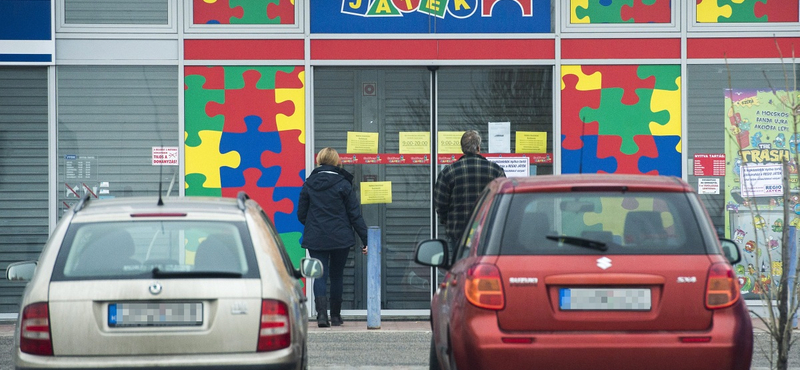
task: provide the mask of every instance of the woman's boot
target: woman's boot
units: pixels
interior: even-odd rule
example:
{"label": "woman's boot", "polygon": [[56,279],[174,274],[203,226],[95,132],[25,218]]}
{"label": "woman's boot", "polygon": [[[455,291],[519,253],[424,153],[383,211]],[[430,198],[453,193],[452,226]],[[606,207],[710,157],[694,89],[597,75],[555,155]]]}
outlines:
{"label": "woman's boot", "polygon": [[327,313],[328,306],[328,302],[327,297],[315,297],[315,306],[317,313],[317,321],[318,327],[330,327],[330,323],[328,319],[328,311]]}
{"label": "woman's boot", "polygon": [[341,315],[342,299],[331,299],[330,303],[331,305],[330,315],[331,325],[334,326],[342,326],[343,322]]}

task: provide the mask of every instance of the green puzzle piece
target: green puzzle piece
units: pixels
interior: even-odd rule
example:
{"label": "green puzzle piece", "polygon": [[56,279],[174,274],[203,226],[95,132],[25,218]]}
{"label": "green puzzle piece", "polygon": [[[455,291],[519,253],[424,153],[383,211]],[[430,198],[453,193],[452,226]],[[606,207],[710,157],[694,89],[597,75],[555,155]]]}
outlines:
{"label": "green puzzle piece", "polygon": [[301,232],[289,232],[285,233],[280,233],[279,236],[281,239],[287,252],[288,253],[293,264],[296,268],[300,268],[300,262],[302,258],[306,257],[306,250],[302,248],[300,242]]}
{"label": "green puzzle piece", "polygon": [[188,88],[185,92],[185,130],[187,134],[185,145],[195,147],[201,145],[201,140],[198,134],[202,130],[223,131],[224,125],[224,115],[219,115],[210,118],[206,112],[206,104],[213,101],[222,104],[225,102],[225,90],[211,89],[202,88],[206,81],[205,77],[200,75],[189,75],[185,77],[185,83]]}
{"label": "green puzzle piece", "polygon": [[276,82],[275,78],[277,72],[292,73],[295,67],[293,66],[225,66],[224,68],[225,82],[225,89],[242,89],[245,87],[245,83],[243,73],[250,70],[258,71],[261,75],[261,77],[256,85],[256,89],[273,90],[276,88]]}
{"label": "green puzzle piece", "polygon": [[676,83],[677,78],[680,77],[680,65],[640,65],[637,69],[637,76],[641,79],[646,79],[652,76],[655,77],[656,82],[653,89],[675,91],[679,90],[679,87]]}
{"label": "green puzzle piece", "polygon": [[203,185],[207,179],[205,175],[197,173],[191,173],[185,175],[185,181],[188,186],[185,190],[185,196],[204,196],[221,197],[222,195],[221,188],[207,188],[203,187]]}
{"label": "green puzzle piece", "polygon": [[725,5],[730,5],[732,12],[731,16],[727,18],[720,16],[718,18],[718,23],[746,23],[767,22],[768,18],[765,14],[761,17],[756,17],[754,8],[756,3],[761,2],[766,4],[767,0],[741,0],[737,2],[730,0],[718,0],[718,6],[721,7]]}
{"label": "green puzzle piece", "polygon": [[599,3],[604,0],[589,0],[586,8],[579,6],[575,9],[576,14],[579,19],[588,17],[591,24],[604,23],[630,23],[635,22],[633,18],[626,21],[622,19],[621,8],[626,5],[633,7],[634,3],[634,0],[610,0],[611,4],[606,6]]}
{"label": "green puzzle piece", "polygon": [[670,116],[669,111],[652,112],[650,107],[653,89],[635,89],[639,102],[634,105],[627,105],[620,102],[625,91],[621,88],[603,88],[601,92],[600,104],[598,110],[586,106],[579,111],[584,123],[598,121],[598,135],[613,135],[622,137],[621,153],[629,155],[636,154],[638,147],[633,138],[638,135],[651,135],[650,123],[655,122],[664,126],[669,122]]}
{"label": "green puzzle piece", "polygon": [[272,3],[279,6],[280,0],[230,0],[229,2],[231,9],[241,5],[243,12],[242,18],[230,17],[230,24],[280,24],[280,18],[278,17],[270,19],[267,14],[267,8],[270,3]]}

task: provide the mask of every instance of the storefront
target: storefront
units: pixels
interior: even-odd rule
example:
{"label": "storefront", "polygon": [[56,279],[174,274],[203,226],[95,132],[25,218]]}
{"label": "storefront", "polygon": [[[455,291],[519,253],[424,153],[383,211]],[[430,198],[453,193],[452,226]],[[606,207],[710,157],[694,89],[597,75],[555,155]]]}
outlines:
{"label": "storefront", "polygon": [[[372,199],[361,206],[368,225],[381,228],[383,309],[394,315],[425,315],[437,274],[412,262],[414,242],[442,234],[432,208],[432,186],[441,167],[459,157],[452,140],[469,128],[482,132],[486,157],[501,158],[519,174],[533,175],[600,172],[675,175],[703,188],[702,197],[721,235],[733,236],[738,218],[729,216],[747,207],[732,193],[736,158],[726,145],[729,129],[725,89],[746,92],[784,83],[784,63],[791,63],[791,47],[800,47],[800,2],[771,0],[750,5],[703,0],[697,4],[678,1],[618,2],[527,0],[151,0],[132,2],[93,0],[13,0],[0,3],[0,43],[0,174],[4,197],[0,270],[13,261],[35,258],[59,216],[85,193],[96,197],[155,196],[159,188],[173,196],[232,196],[244,189],[268,211],[295,263],[306,253],[300,246],[303,227],[296,219],[296,203],[305,177],[314,167],[314,153],[329,145],[341,153],[346,169],[355,174],[358,194]],[[366,258],[353,252],[346,268],[344,314],[364,314],[366,307]],[[21,285],[0,281],[0,314],[16,314]],[[777,142],[781,127],[764,128],[759,144]],[[379,185],[389,195],[375,199],[361,190]]]}

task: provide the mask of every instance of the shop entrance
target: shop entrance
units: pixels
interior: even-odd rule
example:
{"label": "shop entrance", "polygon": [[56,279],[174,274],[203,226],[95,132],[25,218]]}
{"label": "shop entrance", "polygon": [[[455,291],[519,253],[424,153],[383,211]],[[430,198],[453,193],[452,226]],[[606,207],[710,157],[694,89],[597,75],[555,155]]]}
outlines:
{"label": "shop entrance", "polygon": [[[552,127],[553,117],[552,66],[537,67],[414,67],[408,68],[318,67],[313,70],[313,147],[315,153],[325,147],[333,147],[345,158],[344,167],[355,175],[354,186],[359,195],[363,182],[381,181],[391,183],[391,203],[363,204],[362,209],[367,225],[380,227],[382,236],[382,309],[408,313],[429,308],[432,291],[438,277],[435,271],[413,263],[413,251],[418,241],[444,234],[444,226],[438,226],[432,202],[432,188],[441,167],[451,158],[460,156],[439,154],[438,133],[451,133],[474,129],[479,131],[483,137],[482,152],[490,156],[496,154],[489,151],[489,123],[508,123],[507,151],[503,156],[526,156],[529,160],[529,174],[552,174]],[[353,250],[346,266],[343,309],[366,310],[367,294],[367,258]],[[377,134],[377,151],[373,153],[348,153],[348,132]],[[517,151],[516,138],[518,132],[544,139],[542,146]],[[427,153],[420,153],[419,143],[400,140],[422,134],[432,143]]]}

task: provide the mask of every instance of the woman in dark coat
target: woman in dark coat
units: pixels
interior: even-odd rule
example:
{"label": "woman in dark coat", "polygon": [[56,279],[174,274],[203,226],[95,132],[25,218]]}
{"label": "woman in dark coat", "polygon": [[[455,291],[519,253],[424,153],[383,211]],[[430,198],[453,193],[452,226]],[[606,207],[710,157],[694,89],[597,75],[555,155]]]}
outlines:
{"label": "woman in dark coat", "polygon": [[[350,248],[356,245],[355,233],[362,240],[362,254],[367,254],[367,227],[361,214],[360,205],[352,186],[353,175],[340,167],[339,153],[331,148],[324,148],[317,155],[317,166],[306,180],[301,190],[298,205],[298,219],[305,226],[301,246],[308,250],[311,257],[321,260],[324,266],[324,275],[313,282],[318,327],[342,326],[341,310],[343,290],[343,274]],[[328,298],[325,287],[330,276],[330,323],[327,314]]]}

